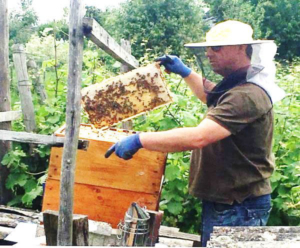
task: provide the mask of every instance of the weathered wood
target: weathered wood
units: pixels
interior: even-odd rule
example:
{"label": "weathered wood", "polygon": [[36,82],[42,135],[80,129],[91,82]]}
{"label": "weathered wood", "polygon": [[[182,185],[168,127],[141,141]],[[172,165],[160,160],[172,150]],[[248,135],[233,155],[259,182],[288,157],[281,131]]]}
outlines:
{"label": "weathered wood", "polygon": [[147,243],[146,246],[155,246],[155,243],[157,243],[159,235],[159,231],[161,223],[163,216],[163,212],[161,211],[155,211],[147,210],[147,212],[150,216],[149,225],[149,235],[147,239]]}
{"label": "weathered wood", "polygon": [[159,234],[161,237],[176,238],[185,240],[198,241],[200,240],[200,236],[199,235],[191,234],[181,232],[180,233],[176,227],[175,229],[171,227],[161,226],[159,232]]}
{"label": "weathered wood", "polygon": [[0,226],[0,240],[1,240],[7,237],[14,229],[15,228],[5,227]]}
{"label": "weathered wood", "polygon": [[21,103],[22,110],[24,118],[25,130],[28,132],[33,132],[36,130],[36,126],[34,108],[32,100],[31,90],[30,87],[31,85],[28,78],[27,66],[26,65],[26,56],[24,46],[21,44],[16,44],[12,46],[13,52],[13,57],[14,65],[16,70],[16,74],[18,79],[18,87]]}
{"label": "weathered wood", "polygon": [[[147,209],[152,210],[157,210],[158,197],[156,195],[140,192],[134,192],[126,190],[115,189],[97,186],[79,184],[75,184],[74,189],[74,214],[86,214],[90,220],[106,222],[110,224],[114,229],[124,217],[129,205],[133,202],[137,202],[142,206],[147,206]],[[56,180],[47,179],[45,193],[43,201],[43,211],[48,210],[58,210],[59,206],[59,188],[60,182]]]}
{"label": "weathered wood", "polygon": [[19,119],[20,117],[21,119],[21,111],[8,111],[6,112],[0,112],[0,123],[3,122],[8,122]]}
{"label": "weathered wood", "polygon": [[159,244],[166,245],[168,247],[193,247],[193,241],[187,240],[176,239],[172,238],[160,237],[159,240]]}
{"label": "weathered wood", "polygon": [[[8,48],[9,38],[8,17],[7,0],[0,0],[0,112],[10,111],[10,93],[9,70],[9,46]],[[10,200],[12,196],[12,192],[6,189],[5,185],[9,172],[8,168],[0,163],[0,204],[5,204]],[[10,147],[10,142],[4,141],[0,141],[0,161],[2,161],[3,156],[9,151]],[[11,121],[7,122],[0,122],[0,130],[11,130]]]}
{"label": "weathered wood", "polygon": [[99,25],[94,19],[88,18],[84,18],[84,29],[85,35],[91,39],[96,45],[105,51],[109,54],[114,58],[122,63],[127,65],[130,69],[134,69],[138,67],[139,65],[138,61],[131,55],[127,52],[108,34],[106,30]]}
{"label": "weathered wood", "polygon": [[[73,215],[73,236],[72,245],[75,246],[88,246],[89,232],[88,220],[87,216],[83,215]],[[56,246],[57,244],[57,236],[58,232],[57,228],[58,222],[58,213],[59,212],[55,211],[48,210],[43,213],[44,224],[46,239],[47,246]]]}
{"label": "weathered wood", "polygon": [[81,0],[71,0],[70,5],[69,32],[69,58],[67,104],[66,114],[66,139],[63,153],[61,181],[60,186],[60,205],[58,223],[57,245],[61,246],[72,245],[72,222],[73,208],[74,186],[74,178],[75,172],[77,147],[80,124],[81,96],[81,78],[83,54],[83,4]]}
{"label": "weathered wood", "polygon": [[[63,137],[59,137],[52,135],[46,135],[36,134],[24,132],[18,132],[12,131],[0,130],[0,140],[7,141],[12,141],[24,143],[30,143],[47,145],[59,147],[62,147],[66,141],[67,140]],[[78,144],[76,148],[85,150],[87,149],[89,145],[89,141],[85,140],[78,140]]]}
{"label": "weathered wood", "polygon": [[37,92],[40,98],[40,100],[39,98],[41,104],[45,104],[44,103],[47,98],[47,96],[44,85],[41,81],[41,78],[37,65],[34,60],[29,60],[27,63],[27,65],[28,69],[32,71],[32,79],[34,88]]}

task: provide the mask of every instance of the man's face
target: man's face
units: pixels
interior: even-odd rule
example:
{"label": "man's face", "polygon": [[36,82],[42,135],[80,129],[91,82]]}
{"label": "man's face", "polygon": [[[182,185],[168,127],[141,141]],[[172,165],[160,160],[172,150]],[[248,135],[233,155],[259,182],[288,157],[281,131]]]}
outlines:
{"label": "man's face", "polygon": [[246,57],[245,48],[247,47],[243,45],[236,45],[232,46],[212,47],[207,47],[206,54],[208,58],[214,72],[223,76],[226,76],[230,74],[240,68],[244,64],[244,60]]}

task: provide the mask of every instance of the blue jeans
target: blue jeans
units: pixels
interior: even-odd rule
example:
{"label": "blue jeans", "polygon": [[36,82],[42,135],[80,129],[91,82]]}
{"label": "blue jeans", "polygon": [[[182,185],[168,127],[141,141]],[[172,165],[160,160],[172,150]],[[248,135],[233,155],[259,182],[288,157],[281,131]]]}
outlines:
{"label": "blue jeans", "polygon": [[249,198],[245,200],[240,204],[235,201],[232,205],[203,201],[202,210],[201,240],[202,247],[206,247],[207,242],[210,238],[214,226],[266,226],[270,214],[271,208],[271,198],[269,194],[267,195],[261,196],[253,198]]}

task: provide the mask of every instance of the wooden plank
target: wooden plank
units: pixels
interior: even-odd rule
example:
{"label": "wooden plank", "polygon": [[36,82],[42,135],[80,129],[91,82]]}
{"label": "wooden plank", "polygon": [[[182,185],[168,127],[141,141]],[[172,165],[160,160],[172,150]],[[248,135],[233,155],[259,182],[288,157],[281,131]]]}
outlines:
{"label": "wooden plank", "polygon": [[[9,40],[8,15],[7,0],[0,0],[0,112],[10,111],[10,92],[9,69]],[[12,197],[12,192],[8,190],[5,186],[6,181],[9,173],[9,169],[5,166],[2,166],[0,162],[0,204],[7,204]],[[0,141],[0,161],[2,161],[4,155],[9,151],[11,146],[10,142],[4,141]],[[0,122],[0,130],[11,130],[11,122]]]}
{"label": "wooden plank", "polygon": [[176,227],[175,229],[171,227],[161,226],[159,231],[159,235],[163,237],[174,238],[186,240],[196,241],[200,241],[200,237],[199,235],[186,233],[180,232],[179,232]]}
{"label": "wooden plank", "polygon": [[134,69],[138,67],[139,65],[138,61],[130,54],[125,50],[109,35],[105,29],[101,27],[99,23],[97,23],[94,19],[88,18],[84,18],[84,29],[85,35],[91,39],[96,45],[105,51],[109,54],[114,58],[119,61],[123,64],[127,65],[130,69]]}
{"label": "wooden plank", "polygon": [[69,57],[68,80],[67,102],[66,113],[66,128],[65,143],[63,152],[61,176],[60,193],[60,203],[58,223],[58,232],[57,241],[58,246],[68,246],[72,245],[73,225],[72,218],[73,210],[74,182],[77,147],[80,124],[81,102],[81,78],[83,54],[83,4],[81,0],[70,0],[69,33]]}
{"label": "wooden plank", "polygon": [[18,88],[20,97],[23,116],[25,126],[25,130],[28,132],[33,132],[36,130],[35,115],[30,86],[31,85],[28,78],[28,75],[26,63],[26,58],[24,46],[21,44],[16,44],[12,46],[13,52],[13,59],[15,68],[18,80]]}
{"label": "wooden plank", "polygon": [[[65,142],[65,138],[63,137],[59,137],[52,135],[44,135],[31,133],[23,132],[8,131],[4,130],[0,130],[0,140],[8,141],[12,141],[24,143],[30,143],[47,145],[54,146],[62,147],[63,146]],[[87,149],[88,145],[89,145],[89,141],[85,140],[79,140],[78,143],[78,149]]]}
{"label": "wooden plank", "polygon": [[[88,228],[88,219],[86,215],[73,215],[73,237],[72,246],[88,246],[88,239],[89,235]],[[43,213],[44,226],[45,230],[46,240],[47,246],[57,246],[57,234],[58,216],[58,212],[56,211],[48,210]]]}
{"label": "wooden plank", "polygon": [[14,229],[15,228],[5,227],[0,226],[0,240],[1,240],[7,237]]}
{"label": "wooden plank", "polygon": [[[107,150],[113,143],[109,142],[90,140],[88,151],[78,151],[77,154],[76,163],[75,182],[90,185],[101,186],[110,188],[130,190],[132,191],[150,193],[158,196],[160,193],[162,178],[165,169],[166,153],[152,152],[142,148],[131,160],[120,160],[114,153],[108,160],[103,156]],[[60,180],[61,168],[60,162],[62,158],[62,148],[52,148],[49,165],[48,178]]]}
{"label": "wooden plank", "polygon": [[8,111],[4,112],[0,112],[0,122],[7,122],[19,119],[20,117],[21,119],[21,111]]}
{"label": "wooden plank", "polygon": [[[112,225],[113,228],[116,228],[120,221],[124,219],[125,214],[132,202],[137,202],[141,206],[146,206],[150,210],[157,210],[157,206],[158,196],[151,194],[121,190],[89,185],[75,184],[74,189],[74,213],[87,215],[90,220],[107,222]],[[59,186],[60,182],[56,180],[48,179],[46,185],[42,211],[51,210],[57,211],[59,206]]]}
{"label": "wooden plank", "polygon": [[163,245],[161,246],[174,247],[193,247],[193,241],[188,240],[172,239],[173,238],[160,237],[159,240],[159,244]]}

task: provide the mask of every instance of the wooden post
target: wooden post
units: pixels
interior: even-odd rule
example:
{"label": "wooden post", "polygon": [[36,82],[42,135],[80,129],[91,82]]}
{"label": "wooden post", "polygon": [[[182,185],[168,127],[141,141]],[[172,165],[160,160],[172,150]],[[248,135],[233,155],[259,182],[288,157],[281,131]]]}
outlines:
{"label": "wooden post", "polygon": [[[122,39],[121,40],[121,48],[122,48],[128,53],[131,55],[131,46],[130,41]],[[122,122],[122,128],[128,130],[132,130],[133,126],[133,124],[131,120],[127,120],[129,121]],[[127,64],[123,63],[121,66],[120,71],[121,73],[125,73],[131,70],[131,69]]]}
{"label": "wooden post", "polygon": [[[83,215],[74,215],[73,218],[73,234],[72,246],[88,246],[88,239],[89,235],[88,220],[87,216]],[[43,219],[47,246],[57,246],[57,236],[58,212],[56,211],[48,210],[44,212],[43,213]]]}
{"label": "wooden post", "polygon": [[[8,47],[9,37],[7,0],[0,0],[0,112],[10,111],[10,93],[9,70],[9,57],[8,55],[9,51]],[[11,198],[11,192],[6,189],[5,185],[6,181],[9,171],[7,167],[2,165],[1,162],[5,154],[9,151],[11,143],[6,141],[0,141],[0,204],[6,204]],[[11,130],[11,121],[10,121],[0,123],[0,129],[5,130]]]}
{"label": "wooden post", "polygon": [[44,104],[45,100],[47,99],[47,95],[43,84],[41,81],[41,79],[39,71],[37,65],[35,61],[31,59],[27,62],[27,66],[28,70],[32,70],[32,77],[34,89],[36,90],[40,98],[40,103],[43,104]]}
{"label": "wooden post", "polygon": [[31,85],[28,79],[28,76],[26,62],[26,57],[25,53],[24,46],[20,44],[16,44],[12,46],[13,50],[13,58],[17,76],[18,82],[18,88],[20,96],[22,110],[24,118],[25,130],[28,132],[34,132],[36,129],[36,127],[34,109],[30,87]]}
{"label": "wooden post", "polygon": [[74,187],[75,162],[77,150],[77,145],[80,125],[81,89],[81,77],[83,53],[83,5],[81,0],[71,0],[70,8],[69,31],[69,65],[68,86],[67,101],[66,132],[65,136],[66,140],[63,152],[60,190],[60,206],[59,213],[57,242],[59,246],[63,246],[72,245],[72,221],[73,209]]}

